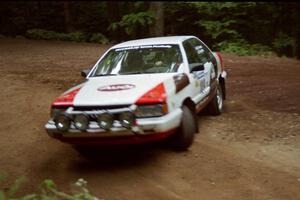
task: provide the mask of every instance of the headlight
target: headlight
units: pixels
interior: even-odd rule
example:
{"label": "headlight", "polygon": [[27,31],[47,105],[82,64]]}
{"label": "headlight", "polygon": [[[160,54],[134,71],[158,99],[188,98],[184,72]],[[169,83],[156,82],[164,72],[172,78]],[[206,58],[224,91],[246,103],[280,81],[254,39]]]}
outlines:
{"label": "headlight", "polygon": [[67,131],[70,127],[71,119],[67,116],[64,114],[59,114],[55,116],[54,120],[56,128],[61,131]]}
{"label": "headlight", "polygon": [[119,120],[122,126],[129,129],[130,128],[134,125],[135,121],[135,117],[133,113],[128,111],[128,112],[121,113],[119,116]]}
{"label": "headlight", "polygon": [[107,130],[108,130],[113,126],[113,122],[114,120],[113,115],[112,115],[108,113],[104,113],[97,116],[97,122],[100,128]]}
{"label": "headlight", "polygon": [[167,104],[155,104],[153,105],[144,105],[138,106],[136,110],[135,111],[135,115],[138,117],[157,117],[162,116],[168,112]]}
{"label": "headlight", "polygon": [[89,120],[87,116],[83,114],[80,114],[75,116],[73,122],[74,120],[74,124],[76,128],[82,131],[86,131],[84,130],[88,129],[89,124]]}

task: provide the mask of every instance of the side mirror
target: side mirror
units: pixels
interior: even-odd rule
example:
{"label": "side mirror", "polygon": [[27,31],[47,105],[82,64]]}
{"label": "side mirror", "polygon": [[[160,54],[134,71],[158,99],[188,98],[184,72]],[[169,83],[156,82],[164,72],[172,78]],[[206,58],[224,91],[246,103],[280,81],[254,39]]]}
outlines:
{"label": "side mirror", "polygon": [[86,69],[81,71],[81,76],[83,77],[87,77],[87,76],[91,70],[92,69]]}
{"label": "side mirror", "polygon": [[203,71],[204,69],[204,65],[202,64],[200,65],[198,65],[192,68],[191,72],[199,71]]}

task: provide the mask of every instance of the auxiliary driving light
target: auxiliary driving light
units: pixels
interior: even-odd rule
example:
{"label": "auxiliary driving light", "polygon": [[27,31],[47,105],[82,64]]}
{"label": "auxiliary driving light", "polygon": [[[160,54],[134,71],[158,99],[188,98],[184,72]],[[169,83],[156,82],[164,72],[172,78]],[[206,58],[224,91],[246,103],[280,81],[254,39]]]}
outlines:
{"label": "auxiliary driving light", "polygon": [[88,116],[87,116],[83,114],[80,114],[75,116],[73,121],[76,128],[82,131],[86,131],[84,130],[88,129],[89,121]]}
{"label": "auxiliary driving light", "polygon": [[71,121],[69,117],[64,114],[59,114],[55,116],[54,120],[56,128],[61,131],[67,131],[70,127],[70,125]]}
{"label": "auxiliary driving light", "polygon": [[135,120],[135,116],[132,112],[126,111],[128,112],[121,113],[119,116],[119,120],[122,126],[128,129],[132,127],[134,124]]}
{"label": "auxiliary driving light", "polygon": [[113,123],[114,119],[112,114],[107,113],[103,113],[97,116],[97,122],[100,128],[107,130],[109,130],[113,125]]}

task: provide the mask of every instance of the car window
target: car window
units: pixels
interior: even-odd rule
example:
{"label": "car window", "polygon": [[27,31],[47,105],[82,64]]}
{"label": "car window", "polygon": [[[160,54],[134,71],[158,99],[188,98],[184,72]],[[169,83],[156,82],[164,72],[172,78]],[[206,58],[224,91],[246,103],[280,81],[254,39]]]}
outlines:
{"label": "car window", "polygon": [[129,74],[152,73],[162,73],[177,72],[182,63],[182,56],[178,45],[171,45],[168,44],[164,45],[150,45],[136,46],[121,48],[113,49],[108,52],[105,56],[98,64],[96,68],[92,74],[92,76],[106,75]]}
{"label": "car window", "polygon": [[197,54],[196,50],[189,41],[185,41],[183,44],[183,46],[185,50],[189,64],[190,65],[197,63],[201,63],[201,61],[198,55]]}
{"label": "car window", "polygon": [[190,42],[192,46],[196,51],[197,53],[197,55],[201,61],[202,64],[204,64],[208,62],[212,62],[213,66],[214,66],[214,70],[217,71],[217,62],[215,56],[213,54],[204,43],[199,40],[195,38],[192,38],[187,41]]}
{"label": "car window", "polygon": [[211,54],[210,56],[211,53],[207,47],[200,41],[195,38],[190,39],[189,41],[196,50],[197,54],[199,57],[202,63],[205,63],[209,61],[212,56]]}

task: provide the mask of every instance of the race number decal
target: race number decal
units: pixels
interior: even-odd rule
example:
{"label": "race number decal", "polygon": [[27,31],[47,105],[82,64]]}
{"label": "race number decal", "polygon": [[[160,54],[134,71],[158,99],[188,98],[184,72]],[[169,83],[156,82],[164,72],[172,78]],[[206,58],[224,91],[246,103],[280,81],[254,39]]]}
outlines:
{"label": "race number decal", "polygon": [[198,72],[193,72],[193,73],[195,77],[196,81],[198,81],[198,82],[200,86],[200,92],[202,92],[207,86],[206,87],[207,83],[205,80],[205,73],[202,71],[196,71]]}

